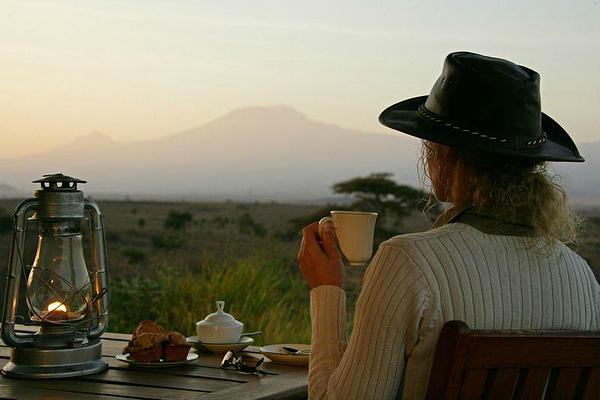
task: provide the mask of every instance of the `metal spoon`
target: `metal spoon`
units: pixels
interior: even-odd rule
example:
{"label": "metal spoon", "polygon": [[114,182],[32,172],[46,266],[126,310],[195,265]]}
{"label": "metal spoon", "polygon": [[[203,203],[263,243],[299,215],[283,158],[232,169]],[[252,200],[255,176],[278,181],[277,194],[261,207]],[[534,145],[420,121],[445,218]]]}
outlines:
{"label": "metal spoon", "polygon": [[242,333],[241,336],[254,336],[262,333],[262,331],[253,331],[255,332]]}
{"label": "metal spoon", "polygon": [[310,354],[310,350],[299,350],[293,347],[281,346],[281,349],[287,353],[291,355],[308,355]]}

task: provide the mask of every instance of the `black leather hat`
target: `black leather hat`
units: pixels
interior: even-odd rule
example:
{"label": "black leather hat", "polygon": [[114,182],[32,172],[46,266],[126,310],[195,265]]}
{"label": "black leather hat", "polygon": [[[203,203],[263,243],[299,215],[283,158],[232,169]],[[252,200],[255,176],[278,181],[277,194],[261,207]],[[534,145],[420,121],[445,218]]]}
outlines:
{"label": "black leather hat", "polygon": [[570,136],[559,124],[541,111],[540,90],[540,77],[537,72],[509,61],[468,52],[453,52],[446,57],[442,72],[428,96],[421,96],[402,101],[389,107],[380,114],[379,120],[383,125],[419,138],[455,147],[467,148],[496,155],[552,161],[567,161],[580,162],[584,161]]}

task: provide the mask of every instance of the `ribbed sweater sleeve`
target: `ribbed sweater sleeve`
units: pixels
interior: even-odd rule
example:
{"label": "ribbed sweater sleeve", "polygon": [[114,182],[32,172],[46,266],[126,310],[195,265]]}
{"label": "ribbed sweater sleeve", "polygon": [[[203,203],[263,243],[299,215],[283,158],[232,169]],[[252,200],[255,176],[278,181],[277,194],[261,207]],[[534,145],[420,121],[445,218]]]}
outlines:
{"label": "ribbed sweater sleeve", "polygon": [[309,398],[314,399],[396,399],[401,390],[406,361],[419,339],[419,327],[430,303],[431,296],[424,277],[400,247],[384,245],[380,246],[365,274],[362,290],[357,301],[353,331],[350,340],[346,345],[346,300],[344,291],[335,286],[319,286],[310,291],[311,311],[312,345],[309,372]]}

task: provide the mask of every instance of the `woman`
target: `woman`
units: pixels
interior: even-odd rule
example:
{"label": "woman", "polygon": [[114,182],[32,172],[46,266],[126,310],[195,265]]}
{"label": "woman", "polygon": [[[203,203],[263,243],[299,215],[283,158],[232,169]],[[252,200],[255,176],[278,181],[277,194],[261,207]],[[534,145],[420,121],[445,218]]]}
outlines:
{"label": "woman", "polygon": [[342,287],[344,267],[331,224],[324,225],[322,237],[318,236],[316,223],[305,228],[298,258],[301,271],[311,290],[312,347],[309,376],[310,398],[366,399],[421,398],[425,396],[432,361],[439,331],[447,320],[463,320],[474,329],[553,329],[600,330],[600,288],[586,262],[564,244],[575,240],[577,225],[567,206],[563,189],[551,180],[545,170],[546,161],[584,161],[570,137],[557,123],[541,112],[538,73],[505,60],[460,51],[446,57],[442,73],[429,95],[410,99],[391,106],[381,114],[380,121],[386,126],[423,139],[423,157],[436,199],[452,204],[428,232],[396,236],[381,245],[367,270],[356,308],[353,332],[348,343],[346,337],[346,300]]}

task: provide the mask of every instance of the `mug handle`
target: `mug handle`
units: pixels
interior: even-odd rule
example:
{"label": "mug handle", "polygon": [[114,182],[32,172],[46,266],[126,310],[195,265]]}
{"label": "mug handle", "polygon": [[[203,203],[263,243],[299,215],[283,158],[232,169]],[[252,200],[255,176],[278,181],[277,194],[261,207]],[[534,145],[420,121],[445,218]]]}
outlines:
{"label": "mug handle", "polygon": [[327,216],[322,218],[321,218],[318,223],[318,235],[320,239],[322,236],[322,231],[324,224],[324,223],[329,222],[333,223],[333,221],[331,217]]}
{"label": "mug handle", "polygon": [[[333,223],[333,219],[331,217],[327,216],[320,219],[318,225],[318,235],[320,239],[322,235],[322,230],[325,222],[329,222]],[[336,237],[336,244],[339,251],[342,257],[342,259],[345,265],[350,265],[350,263],[346,256],[344,254],[338,241]]]}

